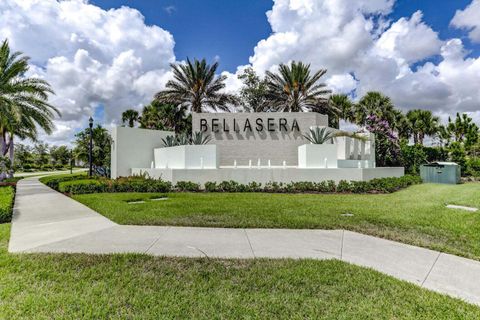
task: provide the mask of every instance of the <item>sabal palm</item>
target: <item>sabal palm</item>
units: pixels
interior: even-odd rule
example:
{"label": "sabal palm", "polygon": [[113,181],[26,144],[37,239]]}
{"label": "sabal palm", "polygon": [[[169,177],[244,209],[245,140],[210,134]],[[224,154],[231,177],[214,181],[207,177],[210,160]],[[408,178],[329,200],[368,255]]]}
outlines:
{"label": "sabal palm", "polygon": [[185,131],[188,126],[188,120],[185,106],[176,106],[169,104],[162,104],[154,100],[149,106],[144,107],[141,117],[138,118],[142,128],[156,129],[167,130],[173,130],[178,133]]}
{"label": "sabal palm", "polygon": [[266,97],[270,108],[276,111],[291,112],[314,111],[328,113],[329,108],[328,101],[328,97],[331,91],[327,89],[325,83],[319,83],[320,79],[328,72],[324,69],[319,70],[312,75],[310,69],[310,65],[293,61],[290,65],[280,64],[277,74],[267,70],[266,74],[267,88]]}
{"label": "sabal palm", "polygon": [[330,112],[328,115],[329,117],[329,125],[335,128],[339,128],[340,120],[344,120],[350,122],[354,122],[355,119],[354,114],[353,105],[348,96],[344,94],[335,94],[330,96],[329,100]]}
{"label": "sabal palm", "polygon": [[13,162],[13,138],[15,135],[21,138],[29,138],[35,140],[37,136],[37,127],[42,128],[47,134],[51,133],[54,127],[53,122],[54,115],[60,115],[59,111],[54,107],[48,103],[48,95],[54,93],[51,87],[46,81],[36,78],[29,78],[23,77],[29,68],[28,62],[29,58],[25,56],[20,52],[11,52],[8,41],[5,39],[0,48],[0,127],[1,133],[2,155],[6,155],[10,151],[11,159]]}
{"label": "sabal palm", "polygon": [[128,109],[122,113],[122,123],[128,123],[128,126],[132,128],[135,126],[135,121],[136,123],[139,119],[139,115],[138,111],[132,109]]}
{"label": "sabal palm", "polygon": [[439,129],[439,118],[433,115],[431,111],[427,110],[415,109],[407,112],[406,117],[407,117],[411,133],[413,137],[415,144],[423,144],[425,136],[432,136],[438,133]]}
{"label": "sabal palm", "polygon": [[171,64],[174,79],[167,82],[166,89],[156,94],[155,99],[160,103],[167,104],[180,105],[188,108],[193,112],[199,113],[209,109],[218,110],[228,110],[228,105],[237,103],[236,96],[222,92],[225,87],[225,76],[216,76],[216,71],[218,67],[218,61],[211,65],[207,64],[205,59],[200,61],[196,59],[192,63],[188,58],[186,64]]}
{"label": "sabal palm", "polygon": [[355,122],[359,125],[366,126],[367,118],[373,115],[385,120],[389,123],[391,127],[395,127],[396,120],[397,116],[394,105],[389,97],[384,95],[379,92],[369,92],[364,96],[360,100],[355,106]]}

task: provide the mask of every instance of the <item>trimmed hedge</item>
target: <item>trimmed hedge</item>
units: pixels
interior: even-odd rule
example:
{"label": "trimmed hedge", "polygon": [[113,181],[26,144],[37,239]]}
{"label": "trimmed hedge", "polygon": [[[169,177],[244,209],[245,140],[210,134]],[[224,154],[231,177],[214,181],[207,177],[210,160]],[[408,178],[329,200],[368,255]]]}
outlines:
{"label": "trimmed hedge", "polygon": [[262,185],[254,182],[246,185],[240,184],[234,181],[225,181],[220,183],[210,182],[205,183],[205,192],[259,192],[282,193],[306,193],[304,192],[316,193],[391,193],[407,187],[411,185],[422,183],[420,176],[413,176],[407,175],[399,178],[385,178],[375,179],[368,181],[348,181],[342,180],[337,184],[331,180],[317,183],[313,182],[293,182],[285,184],[283,183],[271,182],[262,187]]}
{"label": "trimmed hedge", "polygon": [[[337,184],[331,180],[317,183],[313,182],[302,182],[280,183],[274,182],[268,183],[263,186],[259,183],[240,184],[234,181],[224,181],[220,183],[212,182],[205,183],[204,189],[197,183],[185,181],[180,181],[174,187],[170,182],[142,177],[136,177],[120,178],[115,180],[103,179],[86,179],[65,181],[59,182],[57,190],[64,193],[75,194],[81,194],[111,192],[154,192],[163,193],[176,191],[179,192],[228,192],[232,193],[239,192],[258,192],[281,193],[391,193],[414,184],[422,183],[420,177],[407,175],[399,178],[388,178],[374,179],[370,181],[348,181],[342,180]],[[59,181],[55,180],[54,182],[50,181],[50,185],[55,185]]]}
{"label": "trimmed hedge", "polygon": [[91,179],[84,173],[79,173],[81,174],[75,174],[71,175],[71,174],[60,175],[46,176],[39,179],[40,181],[51,188],[57,190],[58,192],[59,188],[59,184],[63,182],[70,181]]}
{"label": "trimmed hedge", "polygon": [[65,181],[60,182],[57,190],[64,193],[75,194],[104,193],[105,192],[111,193],[122,192],[155,192],[161,193],[170,192],[172,189],[172,183],[160,180],[138,177],[128,177],[126,178],[119,178],[115,180],[106,179],[102,178],[98,179],[89,179]]}
{"label": "trimmed hedge", "polygon": [[14,188],[10,186],[6,186],[4,187],[0,187],[0,223],[3,223],[10,222],[12,217],[13,208],[15,192]]}

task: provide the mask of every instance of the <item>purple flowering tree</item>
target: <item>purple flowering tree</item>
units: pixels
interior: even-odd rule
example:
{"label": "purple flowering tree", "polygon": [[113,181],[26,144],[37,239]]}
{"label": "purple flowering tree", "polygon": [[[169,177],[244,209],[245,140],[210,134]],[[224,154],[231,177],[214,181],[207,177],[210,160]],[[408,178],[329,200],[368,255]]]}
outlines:
{"label": "purple flowering tree", "polygon": [[376,162],[378,167],[391,166],[395,166],[401,164],[399,139],[397,135],[391,127],[387,120],[381,118],[375,115],[369,115],[366,120],[366,129],[375,135],[375,144]]}

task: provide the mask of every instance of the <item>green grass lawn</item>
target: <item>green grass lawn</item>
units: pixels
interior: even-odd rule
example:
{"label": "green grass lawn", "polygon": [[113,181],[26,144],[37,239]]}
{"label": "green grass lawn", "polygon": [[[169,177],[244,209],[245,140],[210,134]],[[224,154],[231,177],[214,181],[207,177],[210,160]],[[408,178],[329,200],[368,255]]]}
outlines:
{"label": "green grass lawn", "polygon": [[261,318],[306,319],[480,319],[480,308],[418,287],[375,272],[338,261],[290,260],[233,260],[162,258],[143,255],[106,255],[98,256],[78,254],[10,254],[6,252],[10,224],[0,224],[0,319],[123,319],[128,318],[149,319],[168,318],[221,319]]}
{"label": "green grass lawn", "polygon": [[[130,193],[77,195],[74,198],[118,223],[136,225],[163,225],[227,227],[286,228],[308,228],[331,229],[342,228],[447,252],[480,260],[480,212],[475,213],[444,208],[446,203],[472,206],[480,208],[480,183],[470,183],[461,185],[440,185],[426,184],[413,186],[393,194],[365,195],[341,194],[287,194],[241,193],[230,194],[216,193],[176,193],[168,194],[168,201],[148,201],[159,194]],[[127,200],[148,200],[142,204],[128,204]],[[350,212],[353,216],[341,216]]]}

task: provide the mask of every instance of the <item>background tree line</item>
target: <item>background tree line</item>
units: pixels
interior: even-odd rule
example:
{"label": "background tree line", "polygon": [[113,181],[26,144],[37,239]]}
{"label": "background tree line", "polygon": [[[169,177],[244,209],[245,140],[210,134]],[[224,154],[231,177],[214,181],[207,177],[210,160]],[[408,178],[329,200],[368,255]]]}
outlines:
{"label": "background tree line", "polygon": [[439,119],[428,109],[415,109],[404,112],[395,106],[389,97],[379,92],[368,92],[354,103],[349,95],[333,94],[321,80],[327,71],[324,69],[312,71],[310,65],[294,61],[289,64],[280,64],[276,72],[267,71],[264,77],[259,76],[252,68],[246,68],[238,77],[243,85],[237,94],[225,93],[225,76],[215,76],[218,65],[218,61],[209,66],[204,59],[200,61],[195,59],[184,64],[172,64],[173,78],[166,85],[165,89],[157,93],[152,103],[144,107],[141,113],[134,110],[127,110],[122,115],[122,120],[125,125],[154,129],[171,130],[177,133],[191,133],[191,112],[318,112],[329,116],[329,127],[339,128],[342,121],[355,127],[360,131],[367,130],[376,135],[376,157],[378,166],[405,166],[408,173],[417,173],[421,164],[434,161],[454,161],[460,164],[465,174],[480,176],[480,135],[479,128],[467,114],[457,114],[455,119],[448,119],[448,123],[442,125]]}

